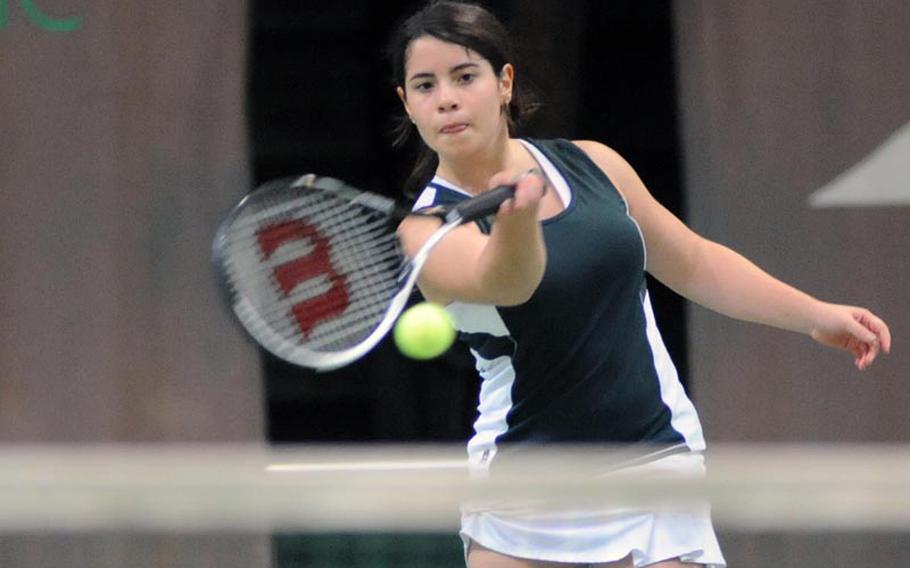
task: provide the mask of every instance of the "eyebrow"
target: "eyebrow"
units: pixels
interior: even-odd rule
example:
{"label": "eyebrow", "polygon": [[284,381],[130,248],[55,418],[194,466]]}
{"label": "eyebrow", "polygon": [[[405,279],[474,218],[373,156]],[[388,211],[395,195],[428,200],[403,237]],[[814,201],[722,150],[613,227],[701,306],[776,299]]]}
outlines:
{"label": "eyebrow", "polygon": [[[450,69],[449,73],[452,74],[469,67],[479,67],[479,64],[474,62],[466,62],[455,66]],[[415,79],[432,78],[435,76],[433,73],[427,72],[423,72],[421,73],[417,73],[411,76],[407,81],[411,81]]]}

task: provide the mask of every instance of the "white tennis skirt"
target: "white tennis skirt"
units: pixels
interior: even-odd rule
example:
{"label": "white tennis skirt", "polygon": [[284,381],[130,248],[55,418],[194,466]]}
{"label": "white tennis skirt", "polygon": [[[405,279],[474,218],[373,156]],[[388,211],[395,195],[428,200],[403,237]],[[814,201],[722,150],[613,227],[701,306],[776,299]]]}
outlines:
{"label": "white tennis skirt", "polygon": [[[625,509],[602,509],[539,511],[512,509],[494,510],[463,507],[460,534],[467,553],[471,540],[493,551],[520,558],[567,563],[595,563],[617,561],[631,555],[636,567],[676,558],[714,568],[726,567],[711,521],[709,509],[706,504],[702,510],[696,511],[688,508],[684,511],[652,511]],[[690,475],[705,475],[704,459],[701,453],[688,452],[669,456],[648,463],[627,468],[623,472],[661,473],[674,472]]]}

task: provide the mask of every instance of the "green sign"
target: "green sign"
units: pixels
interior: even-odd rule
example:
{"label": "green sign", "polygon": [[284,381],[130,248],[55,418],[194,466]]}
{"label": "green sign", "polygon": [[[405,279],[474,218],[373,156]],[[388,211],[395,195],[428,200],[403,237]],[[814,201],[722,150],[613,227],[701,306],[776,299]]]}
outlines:
{"label": "green sign", "polygon": [[[82,23],[82,17],[73,17],[60,19],[51,17],[45,14],[36,4],[36,0],[19,0],[22,9],[31,23],[47,31],[54,32],[70,32],[80,28]],[[14,0],[0,0],[0,31],[8,25],[9,19],[9,4]]]}

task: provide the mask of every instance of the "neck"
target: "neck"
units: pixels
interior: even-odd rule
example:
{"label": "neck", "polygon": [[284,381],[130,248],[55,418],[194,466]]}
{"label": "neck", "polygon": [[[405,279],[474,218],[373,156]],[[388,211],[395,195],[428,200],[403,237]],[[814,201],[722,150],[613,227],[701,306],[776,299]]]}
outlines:
{"label": "neck", "polygon": [[489,180],[496,173],[509,169],[517,169],[517,158],[514,146],[517,142],[511,141],[507,132],[495,140],[489,147],[469,156],[449,157],[440,156],[440,162],[436,172],[440,177],[473,194],[479,193],[489,189]]}

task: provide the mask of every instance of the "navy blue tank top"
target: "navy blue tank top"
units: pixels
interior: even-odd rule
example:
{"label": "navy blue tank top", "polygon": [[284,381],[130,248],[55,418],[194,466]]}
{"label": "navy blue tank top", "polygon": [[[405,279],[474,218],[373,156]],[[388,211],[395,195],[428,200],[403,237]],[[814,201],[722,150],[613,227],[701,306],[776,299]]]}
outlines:
{"label": "navy blue tank top", "polygon": [[[478,306],[455,302],[447,307],[455,319],[462,339],[468,343],[483,379],[476,432],[468,448],[472,455],[514,442],[574,442],[645,443],[699,450],[704,444],[696,413],[684,391],[655,326],[646,287],[645,272],[646,251],[643,238],[620,193],[606,175],[578,146],[566,140],[532,140],[522,141],[569,200],[563,212],[542,221],[548,263],[540,286],[525,304],[510,307]],[[427,187],[417,204],[452,204],[469,196],[438,177]],[[491,218],[480,224],[483,231],[489,231]]]}

